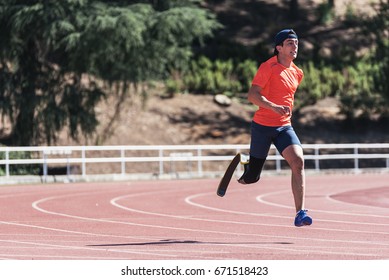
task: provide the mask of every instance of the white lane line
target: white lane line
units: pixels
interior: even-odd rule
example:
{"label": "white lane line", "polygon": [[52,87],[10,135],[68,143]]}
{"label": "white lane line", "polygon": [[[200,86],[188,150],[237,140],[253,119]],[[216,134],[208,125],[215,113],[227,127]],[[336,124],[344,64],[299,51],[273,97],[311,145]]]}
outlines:
{"label": "white lane line", "polygon": [[10,240],[0,240],[0,242],[17,244],[37,246],[41,249],[49,248],[53,248],[67,250],[72,250],[89,251],[109,253],[121,253],[128,254],[133,255],[131,254],[150,256],[173,257],[177,257],[177,255],[152,253],[144,252],[140,250],[136,251],[132,250],[126,250],[107,248],[86,247],[80,246],[62,245],[52,244],[33,242],[22,241]]}
{"label": "white lane line", "polygon": [[[199,218],[192,217],[186,216],[181,216],[165,214],[153,212],[145,211],[124,206],[120,205],[118,201],[126,198],[133,197],[141,196],[143,194],[130,194],[132,195],[127,195],[115,198],[111,200],[112,204],[124,210],[138,213],[151,215],[171,218],[180,219],[201,221],[210,222],[215,222],[231,224],[237,224],[259,226],[275,227],[292,228],[296,228],[293,226],[289,226],[272,224],[258,223],[239,222],[235,221],[225,220],[219,220]],[[346,229],[348,230],[325,228],[318,228],[314,227],[313,230],[318,230],[340,232],[354,233],[365,234],[376,234],[389,235],[389,232],[366,231],[360,230],[352,230]],[[257,216],[260,214],[242,212],[228,211],[225,212],[231,212],[239,214],[252,214]],[[198,194],[193,196],[187,197],[185,200],[192,204],[191,197],[195,197],[201,194]],[[224,212],[226,211],[216,208],[212,208],[220,211]],[[208,210],[210,207],[205,206]],[[269,216],[268,214],[263,216]]]}
{"label": "white lane line", "polygon": [[[23,224],[14,222],[0,221],[0,224],[10,225],[15,226],[31,228],[50,231],[66,233],[80,235],[85,235],[99,237],[120,238],[131,239],[140,240],[138,239],[149,240],[153,240],[150,238],[145,238],[138,236],[122,236],[114,235],[100,234],[88,232],[78,231],[67,230],[49,227],[40,226],[28,224]],[[29,237],[32,234],[28,234]],[[161,240],[159,239],[154,239],[157,240]]]}
{"label": "white lane line", "polygon": [[[25,260],[32,259],[36,260],[41,258],[44,259],[52,259],[56,260],[60,259],[60,260],[64,259],[75,260],[73,259],[80,260],[84,259],[87,260],[107,260],[107,258],[99,257],[72,256],[56,255],[37,255],[17,254],[1,254],[0,252],[0,259],[3,260],[16,260],[20,259]],[[123,260],[123,258],[112,258],[111,256],[110,260]],[[12,259],[9,257],[13,257]]]}
{"label": "white lane line", "polygon": [[[142,214],[171,218],[189,220],[201,221],[214,223],[214,222],[230,224],[252,225],[255,226],[278,227],[281,228],[296,228],[293,226],[278,224],[258,223],[227,220],[210,219],[200,218],[191,217],[187,215],[182,216],[166,214],[155,212],[146,211],[138,209],[133,208],[119,204],[118,201],[128,198],[133,197],[137,197],[145,194],[139,193],[135,194],[126,195],[118,197],[111,199],[111,204],[115,206],[124,210]],[[211,207],[196,203],[192,202],[191,200],[196,197],[204,194],[197,194],[185,198],[186,203],[202,208],[210,210],[242,215],[247,215],[279,218],[283,218],[292,219],[289,217],[272,215],[270,214],[260,214],[256,213],[227,210]],[[314,227],[313,230],[320,230],[338,232],[363,233],[361,234],[374,234],[389,235],[389,232],[383,232],[360,230],[356,230],[348,229],[346,230],[334,228],[322,228]],[[320,221],[326,221],[331,222],[334,220],[326,220],[320,219]],[[346,223],[343,221],[337,221],[340,223]]]}
{"label": "white lane line", "polygon": [[[103,220],[99,219],[94,219],[96,222],[96,220],[100,222]],[[337,254],[343,254],[341,255],[345,254],[343,252],[341,253],[334,253]],[[270,236],[273,238],[276,236],[272,235]],[[270,249],[274,249],[274,247],[269,247]],[[286,238],[290,239],[290,238],[288,235]],[[383,244],[379,243],[377,244],[381,245]],[[79,218],[79,216],[74,216],[77,217]],[[258,236],[262,236],[260,235],[255,235]],[[283,217],[281,218],[285,218],[287,217]],[[329,240],[325,240],[323,241],[327,241]],[[341,241],[339,242],[343,242],[345,241]],[[350,255],[354,255],[356,254],[352,254]],[[83,218],[84,220],[84,217],[80,217]],[[106,219],[105,222],[107,222]],[[146,225],[141,225],[144,226]],[[364,244],[366,243],[361,243]],[[318,252],[313,252],[316,253]],[[115,223],[117,223],[116,221]],[[131,224],[133,224],[132,222]],[[147,224],[146,226],[148,226]],[[218,231],[217,233],[219,233]],[[241,235],[240,233],[239,235]],[[369,244],[371,244],[370,242]],[[385,245],[387,245],[386,243]]]}
{"label": "white lane line", "polygon": [[[150,242],[150,240],[152,240],[151,242],[159,242],[162,238],[156,239],[140,237],[126,236],[111,235],[103,234],[99,234],[87,232],[76,231],[66,230],[54,228],[40,226],[25,224],[16,223],[12,222],[0,221],[0,224],[10,225],[15,226],[31,228],[50,231],[68,233],[74,234],[91,236],[98,237],[117,238],[124,239],[129,239],[138,241],[139,240],[144,240],[144,242]],[[175,255],[167,254],[158,254],[159,256],[164,257],[171,257]],[[134,253],[140,254],[144,254],[142,253],[136,253],[140,251],[134,251]],[[87,249],[89,248],[86,248],[82,247],[82,248]],[[155,254],[149,254],[152,255],[157,255]]]}
{"label": "white lane line", "polygon": [[[159,228],[177,231],[178,230],[194,232],[212,233],[220,235],[221,234],[231,235],[246,236],[250,236],[272,238],[276,238],[274,237],[289,239],[312,241],[315,240],[321,242],[328,242],[328,239],[313,238],[309,238],[295,237],[274,235],[242,233],[227,232],[219,231],[205,230],[197,229],[193,229],[178,227],[163,226],[144,224],[139,223],[127,222],[114,221],[107,219],[102,219],[90,218],[79,216],[71,215],[45,210],[37,205],[41,203],[51,200],[56,199],[60,199],[62,196],[58,196],[54,197],[50,197],[46,198],[36,201],[32,204],[35,209],[42,212],[48,214],[61,216],[78,219],[85,220],[102,222],[120,224],[153,228]],[[374,245],[389,246],[389,244],[380,242],[352,241],[354,240],[339,240],[331,239],[330,242],[336,242],[343,243],[364,245],[369,244]],[[286,248],[282,248],[282,250],[290,250]],[[320,252],[315,252],[314,253],[320,254]],[[271,247],[273,250],[277,248]],[[322,252],[326,254],[328,252]],[[338,253],[343,255],[343,253]],[[356,255],[355,253],[352,255]]]}
{"label": "white lane line", "polygon": [[[210,195],[210,193],[201,193],[186,198],[185,200],[187,203],[200,208],[227,213],[234,214],[247,215],[267,217],[284,218],[291,219],[290,217],[275,215],[267,213],[263,214],[257,213],[245,212],[229,210],[221,209],[204,205],[199,203],[191,201],[197,197]],[[358,225],[364,225],[385,226],[383,227],[389,226],[389,224],[361,222],[355,222],[343,220],[327,219],[319,219],[315,218],[314,221],[319,221],[323,222],[336,223]],[[256,198],[258,202],[271,206],[279,208],[290,208],[294,210],[294,208],[280,204],[264,201],[263,197],[280,193],[284,192],[286,191],[278,192],[269,193],[261,195]],[[365,217],[370,215],[368,214],[359,214],[344,212],[328,211],[311,209],[312,212],[318,212],[336,214],[348,215],[357,216],[359,215]],[[387,232],[383,232],[380,234],[387,234]],[[349,230],[339,230],[346,232]],[[375,214],[371,216],[377,217]],[[385,216],[378,216],[379,217],[387,217]]]}
{"label": "white lane line", "polygon": [[[132,226],[138,226],[142,227],[155,228],[166,229],[175,231],[179,230],[183,231],[196,232],[208,233],[220,235],[220,234],[242,236],[262,237],[267,238],[277,238],[301,240],[307,241],[308,240],[314,240],[320,242],[327,242],[330,240],[323,238],[313,238],[295,237],[278,235],[270,234],[269,235],[265,234],[250,233],[232,232],[219,231],[196,229],[191,229],[187,228],[166,226],[145,224],[130,222],[112,221],[114,220],[102,219],[90,218],[79,216],[71,215],[45,210],[39,207],[38,208],[38,204],[49,200],[56,199],[60,199],[60,197],[52,197],[48,198],[42,199],[33,203],[34,208],[45,213],[53,215],[62,216],[70,218],[107,223],[120,224]],[[376,245],[389,246],[389,243],[377,242],[356,241],[350,240],[342,240],[330,239],[331,242],[347,243],[356,244],[369,244]]]}
{"label": "white lane line", "polygon": [[[165,238],[165,236],[160,238],[150,238],[152,237],[147,238],[139,236],[120,236],[116,235],[98,234],[94,233],[77,231],[65,230],[56,228],[39,226],[35,225],[27,224],[23,224],[14,222],[0,221],[0,224],[32,228],[51,231],[66,233],[72,234],[83,235],[99,237],[116,238],[136,240],[136,241],[143,240],[143,243],[151,242],[151,243],[155,242],[159,242]],[[169,250],[165,251],[171,254],[144,253],[143,254],[141,250],[137,250],[139,251],[133,252],[137,254],[148,255],[163,257],[177,257],[176,255],[172,255],[173,251]],[[86,192],[84,193],[80,193],[76,195],[90,195],[90,192]],[[75,194],[70,195],[64,195],[60,197],[75,196]],[[34,202],[32,205],[34,209]],[[157,251],[163,251],[162,249]],[[98,220],[97,218],[93,220]],[[149,251],[151,250],[146,250]]]}
{"label": "white lane line", "polygon": [[[343,215],[360,217],[364,217],[385,218],[389,218],[389,208],[388,211],[388,215],[377,215],[366,213],[356,213],[341,211],[333,211],[323,210],[312,208],[310,208],[311,211],[315,211],[315,212],[331,214],[339,215]],[[280,208],[295,209],[292,207],[281,204],[267,201],[266,202],[265,198],[270,196],[274,196],[274,195],[278,196],[283,193],[285,193],[288,191],[276,191],[278,192],[273,192],[260,195],[256,197],[256,200],[261,203],[266,205],[275,207]],[[389,224],[384,224],[370,223],[373,225],[379,225],[388,226]],[[367,207],[367,206],[356,204],[352,204],[355,206]],[[369,223],[361,223],[364,224],[371,224]],[[336,202],[341,203],[343,202],[340,202],[336,201]],[[329,220],[327,221],[331,221],[333,220]]]}
{"label": "white lane line", "polygon": [[[344,201],[338,200],[331,197],[332,196],[338,195],[343,193],[345,192],[336,192],[334,193],[333,193],[326,195],[326,199],[331,202],[334,203],[339,204],[343,204],[352,206],[356,207],[356,206],[373,209],[374,210],[378,210],[382,211],[383,209],[388,210],[388,214],[389,212],[389,208],[371,205],[366,205],[359,203],[355,203]],[[385,218],[389,218],[389,213],[388,216],[387,216],[372,215],[370,216],[382,218],[381,217]]]}

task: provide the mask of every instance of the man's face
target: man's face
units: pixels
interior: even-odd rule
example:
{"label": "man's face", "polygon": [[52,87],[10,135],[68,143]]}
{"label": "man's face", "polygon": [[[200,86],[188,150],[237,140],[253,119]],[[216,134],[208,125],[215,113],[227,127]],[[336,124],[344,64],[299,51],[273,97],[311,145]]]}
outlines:
{"label": "man's face", "polygon": [[297,57],[298,49],[298,39],[288,38],[283,43],[278,49],[280,55],[281,55],[292,60],[296,58]]}

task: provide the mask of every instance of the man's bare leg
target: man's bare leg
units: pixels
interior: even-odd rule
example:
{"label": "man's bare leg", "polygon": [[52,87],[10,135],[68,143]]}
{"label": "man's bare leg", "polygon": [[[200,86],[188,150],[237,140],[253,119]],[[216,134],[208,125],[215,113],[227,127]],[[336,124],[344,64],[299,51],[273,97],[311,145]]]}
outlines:
{"label": "man's bare leg", "polygon": [[288,163],[291,169],[292,174],[291,178],[292,192],[294,197],[295,207],[297,212],[305,208],[305,177],[304,164],[303,151],[301,146],[297,145],[290,145],[284,150],[282,154],[285,159]]}

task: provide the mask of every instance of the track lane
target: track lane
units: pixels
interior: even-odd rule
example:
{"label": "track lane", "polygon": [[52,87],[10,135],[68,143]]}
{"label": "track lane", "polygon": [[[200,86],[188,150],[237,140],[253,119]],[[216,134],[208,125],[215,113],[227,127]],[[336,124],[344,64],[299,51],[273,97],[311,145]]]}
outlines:
{"label": "track lane", "polygon": [[[364,204],[358,194],[380,191],[386,193],[389,176],[385,174],[375,175],[368,174],[353,176],[310,176],[307,191],[307,205],[314,219],[314,225],[306,228],[293,227],[293,209],[288,177],[264,177],[257,186],[242,186],[233,182],[225,198],[216,197],[217,180],[197,180],[105,183],[0,187],[0,228],[0,258],[8,259],[192,259],[389,259],[389,211],[381,202],[374,204],[377,193],[368,198],[368,203]],[[352,194],[348,200],[347,192]]]}

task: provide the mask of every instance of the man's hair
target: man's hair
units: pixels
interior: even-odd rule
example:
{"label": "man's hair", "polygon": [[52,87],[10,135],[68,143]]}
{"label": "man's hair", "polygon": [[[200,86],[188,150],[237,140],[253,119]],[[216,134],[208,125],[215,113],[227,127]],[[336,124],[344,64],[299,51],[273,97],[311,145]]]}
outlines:
{"label": "man's hair", "polygon": [[296,32],[292,29],[284,29],[277,33],[274,40],[275,47],[274,48],[274,55],[278,55],[279,52],[278,51],[276,47],[279,46],[283,46],[283,42],[287,39],[289,38],[298,39]]}
{"label": "man's hair", "polygon": [[278,55],[279,53],[279,52],[276,47],[279,46],[283,46],[283,41],[282,43],[275,46],[274,49],[274,55]]}

